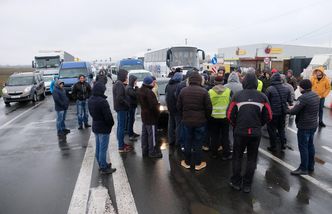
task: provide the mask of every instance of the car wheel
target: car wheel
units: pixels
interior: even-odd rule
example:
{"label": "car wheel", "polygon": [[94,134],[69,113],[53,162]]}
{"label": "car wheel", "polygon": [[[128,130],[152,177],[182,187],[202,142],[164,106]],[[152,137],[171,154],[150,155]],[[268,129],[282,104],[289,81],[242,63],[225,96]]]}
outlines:
{"label": "car wheel", "polygon": [[41,96],[41,100],[44,100],[46,98],[46,94],[45,89],[42,94],[39,96]]}
{"label": "car wheel", "polygon": [[32,102],[37,102],[38,101],[38,97],[36,93],[34,93],[33,96]]}
{"label": "car wheel", "polygon": [[6,107],[10,107],[10,102],[4,102],[6,106]]}

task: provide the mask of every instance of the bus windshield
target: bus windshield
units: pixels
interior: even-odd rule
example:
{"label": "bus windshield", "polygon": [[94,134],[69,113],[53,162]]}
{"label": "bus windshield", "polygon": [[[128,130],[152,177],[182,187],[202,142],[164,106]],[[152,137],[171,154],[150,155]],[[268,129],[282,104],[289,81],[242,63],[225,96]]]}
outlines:
{"label": "bus windshield", "polygon": [[71,68],[69,69],[61,69],[59,73],[59,78],[77,78],[81,75],[83,75],[87,76],[87,72],[88,73],[86,68]]}
{"label": "bus windshield", "polygon": [[36,57],[35,60],[37,69],[38,68],[55,68],[59,67],[60,63],[60,61],[59,56],[55,57]]}
{"label": "bus windshield", "polygon": [[190,67],[198,67],[197,52],[198,51],[194,48],[181,48],[177,49],[172,49],[172,54],[171,67],[179,66]]}
{"label": "bus windshield", "polygon": [[137,64],[133,65],[121,65],[120,69],[124,69],[128,71],[133,70],[139,70],[144,69],[144,66],[141,64]]}

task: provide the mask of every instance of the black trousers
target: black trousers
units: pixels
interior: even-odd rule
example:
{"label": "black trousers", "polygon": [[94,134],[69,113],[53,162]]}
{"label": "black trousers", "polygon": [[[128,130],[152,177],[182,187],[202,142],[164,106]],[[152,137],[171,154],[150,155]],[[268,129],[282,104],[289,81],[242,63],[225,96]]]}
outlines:
{"label": "black trousers", "polygon": [[[233,159],[232,163],[233,171],[233,176],[231,177],[231,181],[233,184],[240,185],[243,181],[243,185],[251,186],[249,185],[251,185],[254,174],[257,164],[258,149],[259,147],[261,137],[252,137],[234,136],[233,153]],[[246,148],[247,148],[247,157],[246,168],[244,176],[241,175],[242,164],[243,154]]]}
{"label": "black trousers", "polygon": [[285,130],[285,115],[273,115],[272,121],[271,122],[267,124],[267,129],[269,134],[270,140],[270,146],[274,148],[276,147],[278,141],[278,137],[282,148],[286,143]]}
{"label": "black trousers", "polygon": [[227,119],[217,119],[213,118],[210,120],[211,140],[212,152],[215,154],[217,154],[219,146],[222,145],[223,149],[222,154],[223,156],[227,156],[230,155],[230,151],[229,130],[229,124]]}
{"label": "black trousers", "polygon": [[159,142],[158,142],[156,133],[157,133],[156,125],[148,125],[142,124],[142,132],[141,141],[142,151],[143,155],[152,155],[156,153],[160,153],[160,147]]}

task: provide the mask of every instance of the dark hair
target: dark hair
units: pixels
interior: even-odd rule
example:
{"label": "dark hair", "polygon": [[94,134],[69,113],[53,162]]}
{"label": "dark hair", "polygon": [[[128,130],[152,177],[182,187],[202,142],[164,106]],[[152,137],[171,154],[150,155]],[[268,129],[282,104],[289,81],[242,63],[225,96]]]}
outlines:
{"label": "dark hair", "polygon": [[86,78],[85,75],[81,74],[81,76],[80,74],[78,78],[80,79],[82,77]]}

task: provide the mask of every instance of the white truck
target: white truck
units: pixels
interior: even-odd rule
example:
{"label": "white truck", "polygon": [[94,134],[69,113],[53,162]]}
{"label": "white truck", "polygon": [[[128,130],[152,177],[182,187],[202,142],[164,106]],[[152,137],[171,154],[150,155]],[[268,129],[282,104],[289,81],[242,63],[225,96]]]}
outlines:
{"label": "white truck", "polygon": [[32,67],[35,68],[36,72],[37,72],[41,73],[43,77],[45,82],[46,92],[50,92],[50,85],[54,75],[58,75],[61,62],[71,61],[75,61],[75,57],[70,54],[64,51],[60,50],[47,50],[43,51],[39,51],[34,57],[34,59],[32,62]]}
{"label": "white truck", "polygon": [[[318,55],[314,55],[309,65],[306,69],[304,69],[301,75],[304,79],[310,79],[312,74],[312,71],[316,68],[320,66],[323,66],[325,69],[325,73],[331,81],[332,79],[332,54],[316,54]],[[325,107],[330,108],[332,107],[332,92],[330,92],[329,96],[326,98],[325,103]],[[298,94],[299,96],[299,91]]]}

